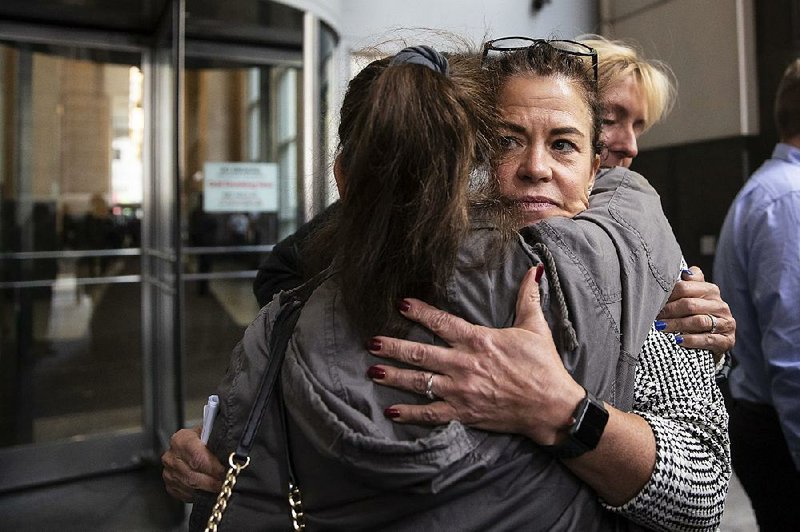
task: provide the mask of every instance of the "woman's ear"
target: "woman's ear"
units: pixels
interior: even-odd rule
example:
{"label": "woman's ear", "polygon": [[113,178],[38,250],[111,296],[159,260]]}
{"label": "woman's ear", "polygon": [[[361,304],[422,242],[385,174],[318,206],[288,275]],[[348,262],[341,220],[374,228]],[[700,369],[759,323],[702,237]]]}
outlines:
{"label": "woman's ear", "polygon": [[600,155],[595,155],[593,163],[591,167],[591,175],[589,176],[589,180],[587,184],[587,190],[590,195],[595,182],[597,171],[600,169],[601,159]]}
{"label": "woman's ear", "polygon": [[344,198],[346,189],[345,184],[345,179],[343,170],[342,165],[342,158],[341,154],[338,154],[334,161],[333,171],[335,180],[340,198]]}

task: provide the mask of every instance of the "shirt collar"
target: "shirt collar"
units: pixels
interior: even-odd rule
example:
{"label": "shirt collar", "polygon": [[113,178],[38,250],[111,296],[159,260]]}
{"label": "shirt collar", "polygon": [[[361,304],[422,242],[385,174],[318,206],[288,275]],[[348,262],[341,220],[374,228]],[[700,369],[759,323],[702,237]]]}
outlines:
{"label": "shirt collar", "polygon": [[772,157],[776,159],[780,159],[793,164],[800,164],[800,148],[784,143],[778,143],[775,147],[773,151]]}

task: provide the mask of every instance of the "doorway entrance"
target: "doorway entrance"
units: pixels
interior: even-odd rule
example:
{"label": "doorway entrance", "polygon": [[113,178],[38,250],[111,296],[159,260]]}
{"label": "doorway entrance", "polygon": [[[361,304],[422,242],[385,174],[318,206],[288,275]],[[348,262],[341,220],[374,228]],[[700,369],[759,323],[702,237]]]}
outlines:
{"label": "doorway entrance", "polygon": [[[328,123],[326,102],[317,104],[315,119],[302,111],[313,87],[313,98],[324,100],[330,80],[321,80],[332,57],[333,33],[316,18],[279,2],[240,0],[224,4],[202,0],[145,1],[126,18],[99,1],[90,13],[65,0],[39,12],[14,1],[0,9],[0,18],[15,10],[16,21],[0,20],[0,338],[0,492],[152,464],[176,429],[194,423],[225,369],[230,351],[258,309],[250,287],[258,264],[278,240],[290,233],[312,212],[325,184],[305,182],[304,169],[326,167],[322,159],[309,163],[307,154],[324,155],[326,149],[305,150],[304,123]],[[231,171],[249,173],[267,193],[249,196],[224,176]],[[304,54],[306,28],[315,27],[314,54]],[[303,58],[314,57],[312,84]],[[325,128],[319,127],[319,146],[325,145]],[[86,28],[100,20],[109,26]]]}

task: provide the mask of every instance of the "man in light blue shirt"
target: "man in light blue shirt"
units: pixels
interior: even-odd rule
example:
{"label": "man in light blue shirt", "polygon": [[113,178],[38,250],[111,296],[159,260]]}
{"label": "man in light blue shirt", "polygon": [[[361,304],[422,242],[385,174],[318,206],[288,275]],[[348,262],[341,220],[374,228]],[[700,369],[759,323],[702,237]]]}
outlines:
{"label": "man in light blue shirt", "polygon": [[788,67],[779,86],[775,106],[775,117],[780,139],[770,158],[751,177],[734,200],[723,225],[714,266],[714,277],[737,322],[736,341],[733,354],[736,365],[730,375],[730,388],[733,399],[730,426],[733,466],[751,500],[761,530],[800,530],[800,58]]}

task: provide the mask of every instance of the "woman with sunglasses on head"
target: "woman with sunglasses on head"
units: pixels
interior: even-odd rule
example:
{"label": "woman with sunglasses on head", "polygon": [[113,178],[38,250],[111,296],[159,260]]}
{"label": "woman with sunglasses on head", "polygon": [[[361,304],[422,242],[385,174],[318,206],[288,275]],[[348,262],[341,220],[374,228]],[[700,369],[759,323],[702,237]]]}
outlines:
{"label": "woman with sunglasses on head", "polygon": [[[571,528],[614,528],[627,525],[601,509],[592,490],[567,473],[552,456],[577,456],[580,452],[589,450],[580,446],[592,445],[588,440],[569,445],[565,438],[565,422],[578,404],[585,405],[586,417],[594,416],[595,430],[601,425],[604,405],[618,404],[624,406],[632,394],[632,367],[624,360],[625,342],[641,344],[648,327],[620,318],[618,321],[626,337],[621,342],[615,338],[619,331],[613,329],[605,314],[620,314],[620,302],[606,302],[594,311],[590,310],[597,302],[586,287],[569,287],[575,271],[589,264],[583,261],[573,261],[565,270],[560,270],[561,286],[554,276],[552,281],[542,281],[549,289],[545,293],[548,305],[551,303],[562,310],[548,314],[560,333],[559,345],[566,358],[572,377],[564,369],[551,339],[549,344],[542,339],[550,338],[538,312],[538,290],[530,277],[523,288],[523,296],[519,303],[517,319],[534,328],[536,336],[532,344],[538,346],[543,353],[534,362],[552,389],[556,383],[567,384],[540,405],[540,411],[531,415],[534,426],[530,432],[521,425],[513,428],[540,445],[564,444],[544,452],[536,446],[530,447],[524,438],[468,432],[470,466],[465,469],[464,461],[468,455],[460,455],[451,448],[446,449],[449,474],[441,476],[442,470],[427,480],[441,485],[455,482],[440,493],[425,493],[421,499],[410,493],[398,508],[392,508],[382,517],[368,516],[384,526],[386,522],[379,519],[391,519],[399,529],[448,522],[458,529],[525,528],[527,529]],[[539,165],[535,160],[524,173],[521,179],[548,179],[552,186],[536,196],[517,195],[517,188],[504,188],[522,210],[524,220],[528,224],[552,215],[572,216],[586,209],[589,188],[596,168],[594,140],[596,140],[596,127],[593,111],[591,81],[580,77],[576,61],[564,61],[562,53],[555,51],[548,44],[536,48],[532,56],[539,57],[537,68],[544,69],[536,92],[520,92],[522,100],[506,102],[508,108],[524,111],[515,118],[503,121],[507,129],[505,152],[497,168],[512,168],[516,151],[525,141],[522,136],[543,134],[543,159],[551,159]],[[446,293],[460,295],[454,302],[447,297],[440,304],[463,315],[472,321],[492,326],[511,325],[514,307],[508,308],[518,277],[502,277],[510,272],[522,272],[518,258],[488,267],[475,250],[458,255],[461,274],[456,274],[454,286]],[[602,218],[603,207],[594,213],[590,210],[585,213],[589,218],[572,220],[557,219],[539,224],[528,236],[530,242],[549,243],[557,262],[561,254],[566,262],[572,260],[566,250],[574,250],[589,244],[599,245],[604,241],[592,229],[568,227],[573,224],[593,227],[592,215]],[[617,442],[619,451],[628,458],[640,450],[637,438],[630,437],[637,427],[630,425],[631,418],[613,411],[604,438]],[[480,287],[462,283],[475,273],[475,264],[492,273],[494,291],[481,293]],[[561,288],[582,311],[566,316],[562,305],[556,305]],[[594,344],[571,345],[576,340],[568,333],[575,328],[579,333],[594,328]],[[623,213],[626,206],[624,190],[622,192],[612,187],[597,194],[599,198],[613,196]],[[660,262],[664,273],[676,265],[662,257],[648,256],[649,266],[643,268],[649,276],[649,268],[657,268]],[[434,393],[433,382],[429,373],[411,387],[418,392],[425,391],[429,397]],[[422,435],[419,441],[429,443],[425,430],[403,424],[396,435]],[[551,102],[553,105],[539,108],[534,115],[525,114],[525,103],[531,100]],[[608,179],[617,179],[616,184],[623,184],[635,193],[636,177],[626,174]],[[342,161],[347,161],[348,135],[343,109],[344,135],[342,135]],[[354,168],[345,162],[337,164],[346,184]],[[659,304],[646,299],[635,303],[645,314],[648,303],[654,313]],[[500,482],[504,487],[498,500],[485,491]],[[447,430],[465,430],[452,425],[437,435],[441,444],[442,438],[457,437]],[[367,492],[372,502],[384,500],[373,484]],[[602,281],[615,278],[609,272],[598,273],[596,282],[601,287],[607,286]],[[457,472],[472,478],[469,482],[454,481],[450,475]],[[350,304],[354,308],[368,296],[350,289],[357,301]],[[403,422],[402,412],[386,411],[387,417]],[[588,356],[592,350],[609,353],[609,359]],[[351,189],[354,198],[359,190],[367,190],[365,181],[357,181],[365,189],[356,185]],[[626,468],[639,466],[627,458],[620,473],[627,474]],[[371,371],[371,377],[381,381],[380,367],[374,366]],[[648,475],[648,453],[654,449],[645,449],[644,475]],[[625,287],[640,286],[644,296],[646,279],[640,279],[641,285],[631,282]],[[371,399],[377,407],[392,395]],[[303,396],[294,396],[288,391],[289,399],[302,404]],[[383,426],[373,410],[370,421]],[[446,465],[442,462],[426,465],[435,469]],[[352,395],[360,396],[355,390],[344,393],[353,401]],[[582,461],[585,465],[595,460],[588,455]],[[539,113],[547,117],[543,122],[536,121]],[[371,343],[372,349],[382,353],[379,345]],[[359,277],[359,268],[350,272],[355,278]],[[586,392],[588,390],[602,398],[599,401]],[[629,265],[626,273],[630,274],[637,269]],[[646,249],[638,249],[643,258],[648,252]],[[344,242],[356,243],[359,239],[349,238]],[[621,495],[609,492],[609,500]],[[647,448],[651,440],[644,438],[643,445]],[[541,490],[546,490],[551,497],[542,496]],[[325,512],[317,508],[317,519]],[[627,306],[633,306],[633,300],[626,300]],[[326,503],[336,494],[328,494]],[[592,428],[587,420],[584,429]],[[425,454],[434,455],[429,447]],[[414,469],[408,462],[402,466]],[[369,195],[369,201],[374,202],[374,195]],[[395,396],[408,401],[408,396]],[[636,486],[645,481],[634,480]],[[358,280],[342,285],[351,286]],[[508,507],[517,509],[509,514]],[[506,478],[514,470],[514,477]],[[499,275],[502,283],[494,278]],[[605,262],[613,262],[606,256]],[[357,316],[358,311],[349,312]]]}
{"label": "woman with sunglasses on head", "polygon": [[[564,459],[564,463],[598,492],[605,502],[639,522],[658,529],[715,529],[721,517],[730,473],[726,412],[714,379],[714,364],[711,353],[685,350],[675,345],[671,337],[651,330],[639,356],[631,415],[627,413],[621,440],[604,433],[596,448],[579,459]],[[420,369],[398,369],[381,363],[381,384],[419,391],[420,375],[433,375],[431,388],[442,400],[426,405],[391,405],[397,423],[445,423],[453,419],[484,429],[530,434],[539,428],[532,410],[546,403],[558,384],[548,379],[538,390],[535,367],[528,363],[533,355],[519,342],[519,329],[491,330],[474,326],[413,299],[401,310],[404,316],[433,329],[453,348],[424,346],[381,336],[381,349],[374,354],[414,365]],[[496,167],[502,195],[518,199],[528,207],[526,222],[539,226],[558,223],[549,217],[575,215],[568,201],[552,195],[552,184],[561,182],[561,191],[578,185],[568,179],[572,145],[554,145],[550,150],[558,152],[547,158],[548,131],[559,131],[562,140],[570,141],[571,124],[559,122],[575,96],[561,100],[552,90],[543,92],[543,78],[553,75],[521,51],[510,50],[488,65],[494,84],[508,149]],[[609,287],[597,286],[597,307],[616,296]],[[645,316],[629,305],[624,316],[635,321]],[[616,168],[598,178],[594,187],[602,187],[605,179],[622,171]],[[606,433],[623,413],[610,408],[611,415]],[[580,440],[581,423],[577,421],[567,428]],[[560,274],[569,257],[556,256],[555,261]],[[587,280],[591,283],[597,268],[587,268]],[[595,330],[578,327],[577,334],[595,334]],[[626,410],[624,401],[612,404]],[[583,307],[573,306],[574,312],[581,312]],[[571,436],[559,436],[569,443]]]}
{"label": "woman with sunglasses on head", "polygon": [[[634,47],[622,41],[612,41],[598,35],[583,35],[574,43],[559,41],[567,51],[580,54],[585,52],[581,45],[593,49],[597,52],[592,66],[598,81],[598,92],[603,110],[601,136],[604,147],[601,153],[601,168],[599,175],[616,166],[629,168],[638,153],[637,139],[668,114],[674,102],[676,91],[672,74],[668,66],[661,62],[647,59]],[[724,377],[724,363],[729,361],[728,354],[735,340],[735,321],[727,304],[721,298],[719,289],[715,284],[706,282],[702,271],[694,266],[684,270],[667,303],[658,316],[657,326],[660,331],[681,333],[669,336],[684,347],[710,350],[714,353],[719,377]],[[299,268],[302,263],[298,258],[299,245],[327,215],[338,207],[337,203],[275,247],[272,253],[260,266],[253,290],[262,307],[280,290],[295,287],[302,277]],[[505,42],[504,47],[527,46],[533,39],[513,37],[495,40]]]}

